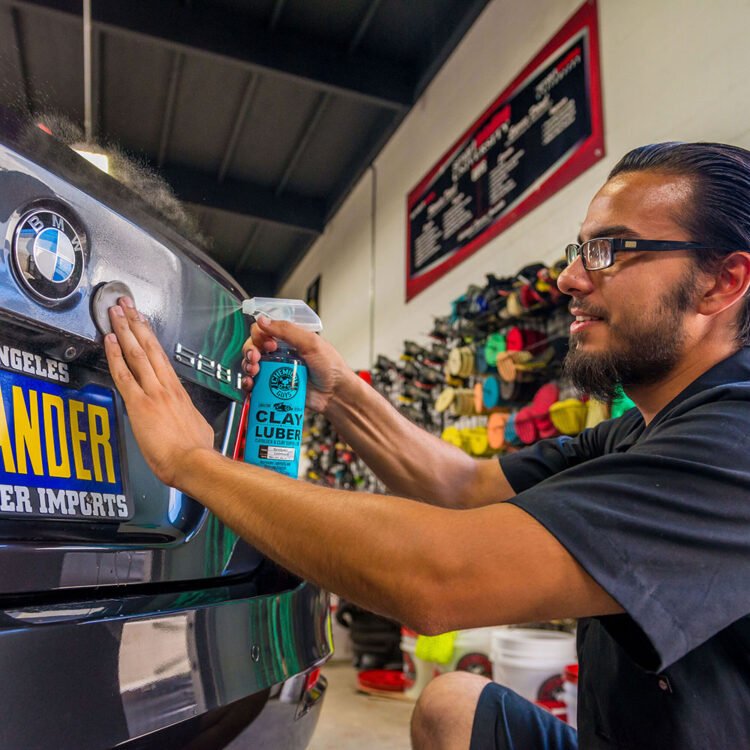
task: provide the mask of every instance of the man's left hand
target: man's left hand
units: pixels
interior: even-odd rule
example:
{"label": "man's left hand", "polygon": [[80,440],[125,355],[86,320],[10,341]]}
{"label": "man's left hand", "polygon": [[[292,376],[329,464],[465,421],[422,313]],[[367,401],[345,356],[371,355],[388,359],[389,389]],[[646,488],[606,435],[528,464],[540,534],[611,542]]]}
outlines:
{"label": "man's left hand", "polygon": [[135,437],[147,462],[154,473],[162,482],[170,486],[179,486],[180,477],[194,450],[213,450],[214,431],[193,404],[178,378],[166,354],[144,318],[136,309],[129,298],[121,298],[118,305],[110,308],[109,314],[114,333],[105,337],[105,352],[114,382],[123,398]]}

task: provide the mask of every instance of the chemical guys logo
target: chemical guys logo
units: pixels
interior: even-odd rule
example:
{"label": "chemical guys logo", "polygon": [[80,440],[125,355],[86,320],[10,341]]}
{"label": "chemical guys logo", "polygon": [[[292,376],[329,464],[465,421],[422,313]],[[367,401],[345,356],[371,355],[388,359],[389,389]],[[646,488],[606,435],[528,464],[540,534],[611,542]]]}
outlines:
{"label": "chemical guys logo", "polygon": [[295,368],[289,367],[278,367],[271,375],[269,381],[269,388],[274,396],[283,400],[288,400],[293,398],[297,393],[299,389],[299,380]]}
{"label": "chemical guys logo", "polygon": [[132,509],[124,492],[119,461],[118,434],[114,398],[110,389],[92,383],[80,389],[69,387],[70,374],[66,363],[0,343],[0,517],[8,516],[18,518],[121,521],[132,517]]}
{"label": "chemical guys logo", "polygon": [[21,217],[13,238],[13,258],[16,272],[22,284],[35,298],[48,303],[60,302],[70,297],[77,289],[83,274],[85,261],[81,238],[68,220],[53,210],[39,209],[28,212]]}

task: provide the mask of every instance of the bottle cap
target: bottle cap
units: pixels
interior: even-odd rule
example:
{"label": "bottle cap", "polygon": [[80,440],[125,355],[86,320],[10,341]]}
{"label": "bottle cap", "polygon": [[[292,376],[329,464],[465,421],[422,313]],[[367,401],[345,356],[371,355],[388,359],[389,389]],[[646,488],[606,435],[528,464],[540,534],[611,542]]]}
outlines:
{"label": "bottle cap", "polygon": [[306,330],[317,332],[322,331],[322,323],[318,315],[304,302],[298,299],[288,299],[255,297],[242,301],[242,313],[256,318],[260,315],[264,315],[273,321],[289,321]]}

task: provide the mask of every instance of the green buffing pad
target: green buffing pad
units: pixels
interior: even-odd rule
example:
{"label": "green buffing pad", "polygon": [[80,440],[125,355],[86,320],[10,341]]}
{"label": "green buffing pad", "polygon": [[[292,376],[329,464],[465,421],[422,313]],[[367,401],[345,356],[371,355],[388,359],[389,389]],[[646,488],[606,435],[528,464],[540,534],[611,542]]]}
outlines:
{"label": "green buffing pad", "polygon": [[621,386],[618,385],[615,391],[615,395],[611,405],[611,418],[618,418],[625,412],[634,407],[635,407],[635,403],[624,393]]}
{"label": "green buffing pad", "polygon": [[506,340],[504,335],[499,333],[492,333],[487,339],[484,349],[485,360],[491,368],[496,368],[496,362],[498,354],[506,351]]}

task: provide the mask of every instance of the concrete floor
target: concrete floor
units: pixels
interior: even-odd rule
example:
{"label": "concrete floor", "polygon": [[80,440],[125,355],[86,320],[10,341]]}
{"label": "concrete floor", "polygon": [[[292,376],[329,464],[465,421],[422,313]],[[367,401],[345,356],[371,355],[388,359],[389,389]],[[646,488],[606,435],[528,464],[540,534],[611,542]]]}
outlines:
{"label": "concrete floor", "polygon": [[409,750],[409,724],[414,703],[405,701],[371,696],[357,691],[356,670],[347,662],[334,662],[324,666],[323,673],[330,683],[316,730],[308,750]]}

